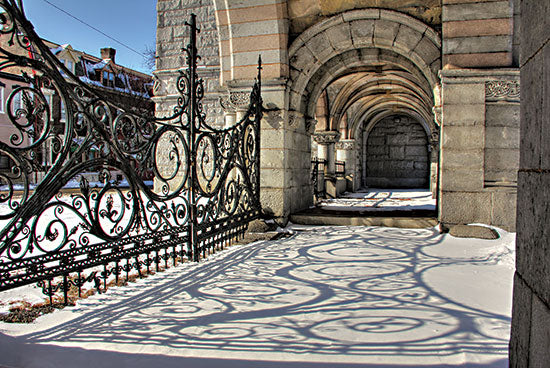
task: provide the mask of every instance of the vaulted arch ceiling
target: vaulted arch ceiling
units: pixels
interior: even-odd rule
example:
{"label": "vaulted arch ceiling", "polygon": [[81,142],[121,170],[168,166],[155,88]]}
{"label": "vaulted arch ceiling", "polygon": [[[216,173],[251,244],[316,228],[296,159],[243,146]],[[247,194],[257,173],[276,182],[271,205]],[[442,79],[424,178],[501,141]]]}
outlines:
{"label": "vaulted arch ceiling", "polygon": [[328,130],[340,130],[343,120],[352,136],[365,117],[375,116],[383,111],[400,110],[425,122],[433,130],[435,125],[432,113],[434,102],[433,92],[438,84],[437,72],[440,68],[441,42],[438,35],[429,27],[415,19],[397,12],[375,9],[369,9],[344,13],[317,24],[305,31],[294,41],[289,50],[290,64],[290,110],[314,118],[318,97],[327,90],[330,119]]}
{"label": "vaulted arch ceiling", "polygon": [[[411,74],[399,70],[388,70],[377,72],[360,72],[342,77],[332,82],[327,88],[336,92],[330,93],[332,99],[330,106],[330,130],[340,130],[345,113],[349,111],[368,110],[377,106],[387,108],[387,104],[382,105],[382,102],[393,102],[394,108],[398,106],[409,106],[427,121],[431,121],[431,94],[422,88]],[[347,130],[354,131],[357,124],[361,124],[356,118],[347,113]]]}

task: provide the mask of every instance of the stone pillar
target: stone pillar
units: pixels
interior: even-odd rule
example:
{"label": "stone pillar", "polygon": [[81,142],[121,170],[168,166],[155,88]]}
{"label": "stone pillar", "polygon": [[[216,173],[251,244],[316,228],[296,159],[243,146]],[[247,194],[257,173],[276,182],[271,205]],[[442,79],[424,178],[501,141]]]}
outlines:
{"label": "stone pillar", "polygon": [[439,214],[441,223],[448,226],[480,222],[497,226],[513,231],[515,227],[516,197],[516,181],[519,162],[519,71],[514,69],[490,70],[457,69],[441,71],[442,85],[442,111],[439,196],[440,201]]}
{"label": "stone pillar", "polygon": [[430,190],[435,199],[437,194],[438,186],[439,157],[440,153],[439,146],[440,142],[439,141],[439,132],[433,132],[429,138],[429,144],[428,146],[430,158]]}
{"label": "stone pillar", "polygon": [[346,190],[350,192],[354,192],[358,189],[360,185],[360,181],[357,174],[356,161],[356,157],[357,153],[356,151],[355,140],[347,139],[345,140],[341,140],[336,143],[336,159],[345,163]]}
{"label": "stone pillar", "polygon": [[521,29],[523,33],[521,39],[521,83],[524,87],[521,102],[521,155],[518,182],[518,209],[516,247],[516,273],[514,279],[511,338],[510,343],[510,368],[550,367],[550,188],[550,89],[550,8],[547,1],[521,1]]}
{"label": "stone pillar", "polygon": [[326,175],[334,175],[335,171],[335,144],[338,140],[340,135],[337,131],[322,131],[320,132],[316,132],[313,137],[318,145],[318,153],[324,152],[325,154],[324,158],[327,162],[325,169]]}
{"label": "stone pillar", "polygon": [[317,158],[320,160],[325,160],[327,163],[328,161],[328,145],[321,143],[317,143]]}

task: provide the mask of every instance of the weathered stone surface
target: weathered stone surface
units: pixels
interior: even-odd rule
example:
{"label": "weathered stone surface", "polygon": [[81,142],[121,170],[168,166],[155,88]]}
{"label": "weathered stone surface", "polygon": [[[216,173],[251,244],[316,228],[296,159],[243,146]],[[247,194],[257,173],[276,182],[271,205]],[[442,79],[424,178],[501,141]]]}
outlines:
{"label": "weathered stone surface", "polygon": [[375,45],[386,46],[392,46],[396,36],[399,29],[399,23],[392,22],[385,20],[376,20],[374,28],[374,41]]}
{"label": "weathered stone surface", "polygon": [[[507,231],[512,232],[516,232],[516,215],[517,195],[516,191],[512,189],[506,190],[494,190],[492,198],[492,206],[491,224],[498,227],[502,228]],[[515,177],[517,178],[517,173],[515,173]]]}
{"label": "weathered stone surface", "polygon": [[449,234],[455,237],[467,238],[492,239],[490,240],[498,239],[499,237],[498,233],[494,230],[486,227],[474,225],[455,225],[450,228]]}
{"label": "weathered stone surface", "polygon": [[349,23],[344,23],[337,26],[329,28],[325,31],[332,47],[336,50],[347,50],[353,47]]}
{"label": "weathered stone surface", "polygon": [[504,36],[501,35],[497,36],[489,36],[467,37],[454,38],[446,40],[443,44],[443,54],[463,54],[476,53],[499,52],[507,52],[511,51],[511,36],[507,35]]}
{"label": "weathered stone surface", "polygon": [[480,104],[484,102],[485,98],[485,88],[484,84],[480,83],[470,83],[450,84],[450,83],[445,85],[445,88],[443,88],[442,93],[443,102],[447,105],[461,105]]}
{"label": "weathered stone surface", "polygon": [[[521,2],[521,10],[522,18],[521,25],[522,29],[521,36],[521,59],[520,64],[524,64],[528,60],[537,52],[550,37],[550,29],[549,25],[550,13],[550,2],[546,1],[532,0],[525,0]],[[537,74],[526,73],[534,78]]]}
{"label": "weathered stone surface", "polygon": [[433,43],[433,41],[425,35],[421,39],[416,46],[413,51],[417,54],[429,65],[434,61],[440,58],[441,52],[439,47]]}
{"label": "weathered stone surface", "polygon": [[543,110],[543,114],[546,118],[545,122],[542,126],[541,137],[541,142],[544,142],[541,148],[541,168],[549,170],[550,168],[550,143],[550,123],[549,119],[550,113],[550,92],[547,87],[550,86],[550,42],[548,42],[541,51],[543,55],[543,86],[545,86],[542,110]]}
{"label": "weathered stone surface", "polygon": [[510,368],[523,368],[529,366],[529,345],[531,325],[532,299],[532,293],[529,287],[516,272],[514,279],[513,303],[512,314],[512,320],[510,344]]}
{"label": "weathered stone surface", "polygon": [[493,35],[513,35],[513,23],[511,18],[499,18],[497,19],[464,20],[462,21],[450,21],[444,22],[442,31],[444,39],[459,37],[473,37]]}
{"label": "weathered stone surface", "polygon": [[443,9],[442,18],[443,22],[448,21],[473,20],[474,19],[487,19],[508,18],[512,16],[512,10],[509,1],[496,1],[494,2],[485,2],[461,4],[444,5]]}
{"label": "weathered stone surface", "polygon": [[479,165],[475,165],[479,167],[462,167],[458,169],[441,169],[440,177],[441,183],[441,187],[449,191],[480,191],[483,187],[483,171]]}
{"label": "weathered stone surface", "polygon": [[526,65],[522,68],[521,79],[521,84],[525,87],[521,97],[523,107],[521,110],[521,132],[520,137],[522,150],[520,158],[520,166],[523,168],[540,168],[541,152],[542,148],[540,139],[544,117],[542,109],[543,103],[543,87],[541,75],[543,75],[543,56],[539,53]]}
{"label": "weathered stone surface", "polygon": [[446,191],[443,187],[440,198],[440,218],[442,223],[447,224],[465,224],[478,222],[490,224],[491,218],[491,193],[481,192],[458,192]]}
{"label": "weathered stone surface", "polygon": [[357,47],[362,47],[371,45],[374,43],[372,42],[374,31],[374,20],[368,20],[363,19],[350,22],[350,27],[351,35],[353,40],[353,44]]}
{"label": "weathered stone surface", "polygon": [[529,367],[550,367],[550,308],[534,294],[532,302],[531,329],[529,359]]}
{"label": "weathered stone surface", "polygon": [[520,172],[518,176],[518,218],[517,251],[516,264],[517,270],[538,296],[548,304],[550,304],[550,244],[549,240],[550,234],[550,192],[546,189],[550,187],[550,173]]}
{"label": "weathered stone surface", "polygon": [[453,105],[449,105],[445,104],[443,108],[443,117],[446,126],[455,125],[474,125],[483,124],[485,120],[485,108],[484,104],[471,104]]}
{"label": "weathered stone surface", "polygon": [[473,68],[484,68],[507,67],[511,67],[513,58],[511,52],[491,52],[489,53],[480,53],[458,54],[443,54],[443,65],[451,65],[456,67]]}
{"label": "weathered stone surface", "polygon": [[486,170],[491,170],[496,171],[516,168],[517,169],[519,165],[519,150],[515,149],[505,149],[494,148],[490,149],[485,149],[485,166]]}
{"label": "weathered stone surface", "polygon": [[483,156],[484,154],[482,150],[473,150],[451,149],[446,149],[442,154],[442,162],[445,168],[450,169],[472,169],[470,168],[480,169],[483,162]]}
{"label": "weathered stone surface", "polygon": [[472,126],[468,127],[456,126],[445,126],[442,131],[443,135],[441,140],[443,149],[458,149],[467,150],[484,149],[484,129],[480,126],[476,127]]}
{"label": "weathered stone surface", "polygon": [[[520,123],[520,107],[518,103],[486,103],[486,114],[487,126],[496,127],[513,127],[519,129]],[[518,138],[518,144],[519,142],[519,136]]]}

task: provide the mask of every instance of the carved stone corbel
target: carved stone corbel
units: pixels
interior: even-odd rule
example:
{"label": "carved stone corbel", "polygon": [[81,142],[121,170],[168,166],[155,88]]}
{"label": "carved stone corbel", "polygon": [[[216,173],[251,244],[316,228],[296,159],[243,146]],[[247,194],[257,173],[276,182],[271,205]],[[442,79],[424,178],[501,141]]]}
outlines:
{"label": "carved stone corbel", "polygon": [[340,133],[336,131],[322,131],[320,132],[316,132],[313,136],[314,141],[319,144],[326,144],[324,145],[336,143],[339,139],[340,137]]}

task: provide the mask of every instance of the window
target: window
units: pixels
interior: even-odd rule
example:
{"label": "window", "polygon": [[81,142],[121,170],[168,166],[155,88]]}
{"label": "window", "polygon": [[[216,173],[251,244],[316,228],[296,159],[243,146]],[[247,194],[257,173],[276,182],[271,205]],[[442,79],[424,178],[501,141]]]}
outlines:
{"label": "window", "polygon": [[104,70],[102,74],[102,83],[104,86],[113,87],[114,87],[114,82],[115,78],[114,77],[114,73]]}
{"label": "window", "polygon": [[[74,73],[74,65],[73,61],[65,59],[60,59],[61,63],[63,63],[68,70],[72,73]],[[61,74],[64,75],[64,74],[61,70]]]}
{"label": "window", "polygon": [[60,102],[60,121],[62,121],[62,122],[66,121],[66,112],[65,105],[62,99]]}
{"label": "window", "polygon": [[0,88],[0,113],[5,113],[4,102],[4,88],[2,85]]}
{"label": "window", "polygon": [[69,60],[65,60],[65,64],[68,70],[72,73],[74,73],[74,64],[73,62]]}
{"label": "window", "polygon": [[[23,108],[21,96],[21,95],[20,91],[13,96],[11,107],[11,111],[15,114],[17,110]],[[13,89],[14,90],[20,86],[13,85],[12,87]]]}
{"label": "window", "polygon": [[44,96],[48,105],[49,110],[50,112],[50,116],[52,113],[52,95],[48,93],[44,93]]}

